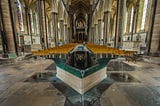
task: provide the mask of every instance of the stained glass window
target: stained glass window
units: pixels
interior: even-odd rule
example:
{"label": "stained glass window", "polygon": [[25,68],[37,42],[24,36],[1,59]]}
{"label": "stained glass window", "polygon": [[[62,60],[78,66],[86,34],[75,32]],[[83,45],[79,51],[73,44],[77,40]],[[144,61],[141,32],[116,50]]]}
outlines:
{"label": "stained glass window", "polygon": [[19,27],[20,31],[24,31],[23,19],[22,12],[21,4],[19,0],[17,0],[18,4],[17,2],[17,13],[18,17]]}

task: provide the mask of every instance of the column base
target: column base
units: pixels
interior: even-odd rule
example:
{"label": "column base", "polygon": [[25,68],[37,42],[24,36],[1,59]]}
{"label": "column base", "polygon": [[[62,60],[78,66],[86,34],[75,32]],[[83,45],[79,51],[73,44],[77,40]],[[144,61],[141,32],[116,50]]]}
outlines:
{"label": "column base", "polygon": [[160,56],[160,51],[158,51],[156,52],[147,54],[150,56],[156,57]]}
{"label": "column base", "polygon": [[9,53],[8,56],[9,59],[13,59],[17,58],[17,54],[15,53]]}

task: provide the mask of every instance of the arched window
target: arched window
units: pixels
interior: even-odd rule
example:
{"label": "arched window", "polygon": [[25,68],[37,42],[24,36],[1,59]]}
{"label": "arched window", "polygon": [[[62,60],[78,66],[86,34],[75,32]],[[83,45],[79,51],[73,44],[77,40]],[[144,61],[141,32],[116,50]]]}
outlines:
{"label": "arched window", "polygon": [[131,15],[130,19],[131,17],[130,22],[130,30],[129,30],[131,33],[132,29],[133,20],[134,16],[133,18],[134,13],[134,9],[132,5],[131,14]]}
{"label": "arched window", "polygon": [[142,17],[141,30],[144,30],[145,28],[146,17],[147,13],[148,1],[149,0],[145,0],[144,3],[143,10]]}
{"label": "arched window", "polygon": [[19,0],[17,0],[17,14],[18,18],[19,26],[20,31],[24,31],[23,19],[22,12],[21,4]]}
{"label": "arched window", "polygon": [[125,34],[127,31],[127,27],[128,15],[128,10],[126,13],[125,20],[124,26],[125,24],[124,29]]}

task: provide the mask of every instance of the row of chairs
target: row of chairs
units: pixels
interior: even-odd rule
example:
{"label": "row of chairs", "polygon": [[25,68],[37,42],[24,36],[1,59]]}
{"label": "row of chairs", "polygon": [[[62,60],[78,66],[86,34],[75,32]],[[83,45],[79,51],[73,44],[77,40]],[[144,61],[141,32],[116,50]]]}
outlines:
{"label": "row of chairs", "polygon": [[110,47],[98,45],[92,44],[87,44],[86,46],[92,51],[96,54],[110,54],[114,55],[127,56],[132,56],[137,53],[136,51],[132,51],[120,50],[119,49]]}
{"label": "row of chairs", "polygon": [[[119,49],[105,46],[98,45],[92,44],[86,44],[87,49],[88,48],[96,54],[109,54],[123,56],[132,56],[137,53],[136,51],[132,51],[120,50]],[[66,44],[61,46],[57,46],[53,48],[48,48],[43,50],[33,51],[32,54],[38,56],[43,56],[51,54],[66,54],[71,50],[78,44],[76,43],[69,43],[71,44]]]}
{"label": "row of chairs", "polygon": [[66,44],[61,46],[57,46],[53,48],[48,48],[43,50],[33,51],[32,52],[33,55],[38,56],[46,56],[52,54],[66,54],[76,46],[78,44],[72,43],[68,44]]}

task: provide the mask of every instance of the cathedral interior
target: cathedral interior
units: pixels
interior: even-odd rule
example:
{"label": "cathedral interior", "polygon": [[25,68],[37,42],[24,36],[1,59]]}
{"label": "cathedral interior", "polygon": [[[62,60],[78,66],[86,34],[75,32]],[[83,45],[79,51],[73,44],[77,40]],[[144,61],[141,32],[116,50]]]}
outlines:
{"label": "cathedral interior", "polygon": [[160,106],[160,27],[160,0],[0,0],[0,106]]}

